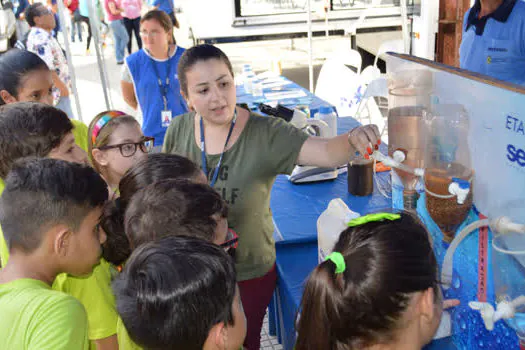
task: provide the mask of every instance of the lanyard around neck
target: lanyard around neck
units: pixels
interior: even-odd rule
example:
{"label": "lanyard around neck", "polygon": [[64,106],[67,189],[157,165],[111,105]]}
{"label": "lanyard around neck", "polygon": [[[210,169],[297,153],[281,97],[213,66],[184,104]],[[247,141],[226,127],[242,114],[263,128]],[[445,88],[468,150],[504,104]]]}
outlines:
{"label": "lanyard around neck", "polygon": [[[210,186],[213,187],[217,181],[218,175],[225,151],[232,134],[234,128],[236,123],[237,115],[236,109],[234,114],[226,140],[223,150],[220,155],[220,157],[212,178],[210,182]],[[204,118],[200,117],[200,126],[201,146],[202,168],[207,178],[208,177],[207,160],[206,156],[205,143],[204,126],[203,119]]]}
{"label": "lanyard around neck", "polygon": [[164,110],[167,110],[168,108],[167,98],[169,90],[171,70],[170,55],[170,48],[168,45],[167,58],[167,75],[165,81],[166,82],[163,82],[160,76],[160,75],[157,64],[160,64],[153,59],[154,58],[151,59],[153,67],[153,69],[155,73],[160,90],[164,105]]}

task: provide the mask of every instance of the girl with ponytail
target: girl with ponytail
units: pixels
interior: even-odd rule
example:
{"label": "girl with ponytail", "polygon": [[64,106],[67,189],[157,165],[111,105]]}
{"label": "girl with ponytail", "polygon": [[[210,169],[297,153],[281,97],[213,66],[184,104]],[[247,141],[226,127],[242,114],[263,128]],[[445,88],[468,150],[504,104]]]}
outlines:
{"label": "girl with ponytail", "polygon": [[299,331],[295,350],[313,350],[396,349],[411,350],[420,349],[431,341],[438,327],[443,309],[442,298],[437,279],[437,265],[427,231],[417,219],[406,213],[379,213],[365,216],[352,220],[341,234],[332,254],[312,272],[306,284],[301,304],[301,312],[297,325]]}

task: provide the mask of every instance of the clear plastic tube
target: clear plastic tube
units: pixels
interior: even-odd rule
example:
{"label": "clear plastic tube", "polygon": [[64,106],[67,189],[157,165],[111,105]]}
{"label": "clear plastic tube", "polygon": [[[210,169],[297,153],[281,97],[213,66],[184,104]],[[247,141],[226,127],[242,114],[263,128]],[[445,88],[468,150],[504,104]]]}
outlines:
{"label": "clear plastic tube", "polygon": [[[455,237],[448,248],[443,261],[441,273],[441,282],[444,289],[448,289],[451,285],[453,270],[453,258],[455,251],[464,238],[475,230],[489,225],[493,231],[500,234],[494,237],[511,232],[521,233],[525,234],[525,225],[513,223],[508,217],[502,216],[491,220],[487,219],[478,220],[464,227]],[[493,242],[493,247],[500,252],[514,254],[522,254],[522,251],[516,252],[510,252],[501,248],[494,246],[494,239]]]}
{"label": "clear plastic tube", "polygon": [[476,221],[468,225],[461,230],[455,237],[448,248],[443,261],[441,273],[441,282],[444,289],[450,288],[451,283],[452,279],[453,267],[453,258],[455,251],[464,238],[468,235],[475,230],[485,226],[489,226],[489,219],[481,219],[483,220]]}

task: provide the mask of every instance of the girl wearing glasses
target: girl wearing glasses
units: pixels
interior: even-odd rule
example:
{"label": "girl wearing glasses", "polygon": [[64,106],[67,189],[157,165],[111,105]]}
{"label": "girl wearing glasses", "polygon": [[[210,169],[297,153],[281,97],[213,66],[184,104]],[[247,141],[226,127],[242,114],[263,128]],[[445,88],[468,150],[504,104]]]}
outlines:
{"label": "girl wearing glasses", "polygon": [[180,86],[177,71],[177,66],[184,49],[176,45],[173,39],[173,25],[170,18],[165,12],[158,10],[152,10],[143,16],[140,21],[140,34],[144,48],[126,57],[121,79],[121,89],[123,97],[127,104],[134,109],[140,108],[143,116],[143,132],[155,138],[155,151],[160,151],[167,128],[171,122],[172,118],[187,112],[187,107],[180,93]]}
{"label": "girl wearing glasses", "polygon": [[139,124],[135,118],[119,111],[106,111],[97,115],[92,121],[88,130],[88,146],[89,150],[88,154],[93,166],[101,175],[106,181],[111,189],[116,189],[125,173],[132,165],[145,158],[152,148],[154,139],[150,137],[145,137],[142,132]]}

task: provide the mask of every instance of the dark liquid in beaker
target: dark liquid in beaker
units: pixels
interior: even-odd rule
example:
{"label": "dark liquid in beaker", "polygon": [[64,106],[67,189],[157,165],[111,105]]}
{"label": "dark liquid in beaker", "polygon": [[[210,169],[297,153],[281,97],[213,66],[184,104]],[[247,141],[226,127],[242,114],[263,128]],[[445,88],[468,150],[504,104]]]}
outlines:
{"label": "dark liquid in beaker", "polygon": [[348,172],[348,192],[353,195],[358,196],[367,196],[373,194],[373,161],[368,161],[366,162],[351,162],[347,164]]}

